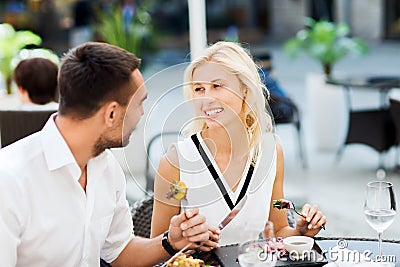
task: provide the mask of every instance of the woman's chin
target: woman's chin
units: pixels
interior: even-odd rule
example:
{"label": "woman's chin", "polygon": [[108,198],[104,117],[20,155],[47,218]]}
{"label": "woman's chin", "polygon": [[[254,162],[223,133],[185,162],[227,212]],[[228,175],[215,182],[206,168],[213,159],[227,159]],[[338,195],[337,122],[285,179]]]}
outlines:
{"label": "woman's chin", "polygon": [[207,119],[206,122],[207,128],[210,129],[217,129],[224,128],[224,126],[221,122],[211,119]]}

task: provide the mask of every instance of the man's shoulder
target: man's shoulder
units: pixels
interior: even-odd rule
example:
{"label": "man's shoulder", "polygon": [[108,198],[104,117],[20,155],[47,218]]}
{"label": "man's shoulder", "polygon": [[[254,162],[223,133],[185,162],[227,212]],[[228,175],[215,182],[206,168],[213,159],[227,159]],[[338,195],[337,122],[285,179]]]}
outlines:
{"label": "man's shoulder", "polygon": [[118,160],[116,158],[111,149],[106,149],[104,152],[104,156],[107,161],[109,164],[113,164],[114,166],[114,164],[119,166]]}
{"label": "man's shoulder", "polygon": [[41,153],[42,149],[38,137],[38,133],[29,136],[7,146],[1,149],[0,150],[0,171],[4,172],[13,173],[18,173],[32,167],[30,163],[31,163],[33,159],[37,157],[37,155]]}
{"label": "man's shoulder", "polygon": [[120,161],[118,161],[113,152],[111,149],[107,149],[102,153],[104,154],[103,157],[105,158],[107,166],[106,166],[109,171],[114,172],[123,173],[123,170],[121,164],[120,166]]}

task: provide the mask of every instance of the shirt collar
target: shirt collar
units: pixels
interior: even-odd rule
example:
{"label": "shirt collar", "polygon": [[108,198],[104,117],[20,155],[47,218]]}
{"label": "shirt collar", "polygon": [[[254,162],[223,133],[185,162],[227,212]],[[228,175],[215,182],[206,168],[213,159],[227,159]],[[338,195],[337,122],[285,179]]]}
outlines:
{"label": "shirt collar", "polygon": [[51,115],[49,119],[41,131],[41,141],[45,158],[49,169],[51,171],[58,169],[65,166],[71,166],[71,175],[78,180],[80,176],[81,171],[72,153],[60,132],[59,131],[55,123],[55,118],[57,115],[57,113]]}
{"label": "shirt collar", "polygon": [[[78,180],[81,174],[81,170],[65,140],[58,129],[55,123],[55,118],[57,115],[57,113],[51,115],[49,119],[41,131],[41,141],[45,158],[46,160],[49,171],[52,171],[64,167],[68,167],[72,176],[77,180]],[[105,168],[107,164],[107,153],[103,152],[98,156],[89,160],[88,165],[88,169],[91,164],[95,163],[101,170]]]}

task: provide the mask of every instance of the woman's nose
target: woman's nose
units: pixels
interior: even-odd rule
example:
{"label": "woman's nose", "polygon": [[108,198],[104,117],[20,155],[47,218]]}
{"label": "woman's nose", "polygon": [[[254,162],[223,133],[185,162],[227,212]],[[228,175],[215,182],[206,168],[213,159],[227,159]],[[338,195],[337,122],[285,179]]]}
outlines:
{"label": "woman's nose", "polygon": [[213,97],[215,92],[215,90],[213,90],[211,86],[206,86],[204,92],[204,96],[207,97]]}
{"label": "woman's nose", "polygon": [[215,95],[213,91],[213,90],[206,89],[204,92],[203,98],[202,98],[204,103],[209,103],[215,101]]}

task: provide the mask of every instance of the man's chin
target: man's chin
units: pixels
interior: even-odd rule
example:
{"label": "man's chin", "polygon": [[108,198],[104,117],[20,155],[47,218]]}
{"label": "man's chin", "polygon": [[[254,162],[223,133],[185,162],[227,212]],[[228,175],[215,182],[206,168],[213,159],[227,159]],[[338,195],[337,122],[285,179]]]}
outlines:
{"label": "man's chin", "polygon": [[128,138],[127,140],[123,140],[122,145],[121,143],[121,147],[125,147],[129,145],[130,141]]}
{"label": "man's chin", "polygon": [[121,147],[125,147],[129,145],[130,141],[130,138],[132,134],[133,130],[130,132],[128,132],[130,133],[122,136]]}
{"label": "man's chin", "polygon": [[[129,139],[125,141],[121,140],[117,141],[117,140],[112,141],[110,140],[100,139],[95,145],[93,151],[93,156],[95,157],[99,155],[107,149],[116,148],[120,148],[127,145],[129,143]],[[126,145],[123,144],[126,143]]]}

